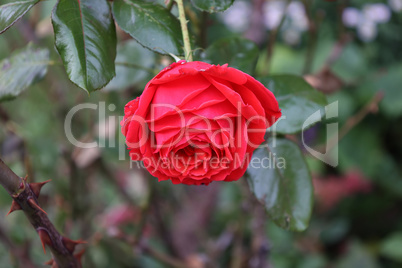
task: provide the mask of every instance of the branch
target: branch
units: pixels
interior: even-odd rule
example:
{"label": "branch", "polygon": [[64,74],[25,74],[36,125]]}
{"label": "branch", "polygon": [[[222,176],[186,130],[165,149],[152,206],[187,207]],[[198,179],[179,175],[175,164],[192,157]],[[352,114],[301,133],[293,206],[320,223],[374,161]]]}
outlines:
{"label": "branch", "polygon": [[188,267],[188,265],[180,260],[170,256],[162,252],[156,250],[146,245],[142,245],[144,252],[145,253],[154,258],[162,263],[169,265],[171,267],[180,268],[184,268]]}
{"label": "branch", "polygon": [[102,176],[108,180],[108,181],[114,185],[124,200],[126,202],[131,205],[136,205],[139,203],[127,192],[126,185],[119,183],[119,179],[115,171],[111,169],[103,159],[102,156],[101,158],[97,160],[95,164],[96,164],[99,171],[105,176]]}
{"label": "branch", "polygon": [[285,8],[281,18],[280,17],[280,22],[275,29],[272,30],[269,36],[269,38],[267,48],[266,60],[267,64],[266,67],[263,72],[263,75],[267,75],[269,72],[271,65],[273,54],[275,43],[276,40],[280,29],[283,25],[285,21],[287,15],[287,11],[290,4],[292,0],[287,0]]}
{"label": "branch", "polygon": [[303,2],[305,10],[309,25],[309,30],[308,28],[309,36],[308,46],[307,48],[306,57],[303,70],[303,74],[306,74],[311,72],[313,62],[316,50],[316,47],[318,39],[318,26],[322,24],[321,23],[325,15],[321,12],[316,13],[318,14],[317,18],[313,18],[312,14],[310,12],[311,3],[307,0],[303,0],[302,2]]}
{"label": "branch", "polygon": [[256,198],[253,198],[254,206],[253,212],[252,229],[251,257],[249,261],[249,267],[254,268],[263,267],[268,268],[271,266],[267,262],[269,255],[270,251],[270,247],[265,230],[266,220],[266,213],[264,208],[259,202]]}
{"label": "branch", "polygon": [[23,179],[19,177],[7,167],[1,159],[0,160],[0,183],[11,196],[13,197],[23,191],[24,187]]}
{"label": "branch", "polygon": [[378,110],[378,106],[380,102],[383,98],[384,97],[384,93],[382,91],[378,91],[373,97],[365,106],[354,115],[348,119],[344,126],[340,129],[339,134],[339,136],[337,136],[331,137],[328,143],[327,149],[328,151],[330,150],[337,145],[342,138],[352,129],[364,119],[368,114],[372,113],[376,113]]}
{"label": "branch", "polygon": [[38,199],[42,186],[49,181],[38,183],[27,183],[26,180],[19,177],[0,159],[0,183],[7,191],[13,199],[13,202],[9,213],[10,213],[16,210],[23,210],[27,218],[38,233],[42,243],[43,248],[45,252],[45,244],[49,247],[52,253],[54,259],[49,262],[54,268],[81,268],[80,258],[82,254],[73,255],[76,244],[84,243],[81,241],[74,241],[62,236],[56,229],[47,216],[46,212],[38,205]]}
{"label": "branch", "polygon": [[326,66],[330,66],[336,62],[342,54],[343,51],[346,45],[350,42],[352,38],[351,39],[350,35],[345,34],[337,41],[333,47],[331,52],[325,63]]}
{"label": "branch", "polygon": [[5,124],[8,120],[9,122],[9,117],[6,111],[0,106],[0,120],[4,122]]}
{"label": "branch", "polygon": [[264,42],[265,36],[265,29],[264,22],[263,5],[265,2],[265,0],[253,0],[251,1],[250,1],[252,5],[252,9],[251,13],[249,17],[249,23],[250,21],[248,28],[244,34],[244,37],[254,42],[258,45],[260,45]]}

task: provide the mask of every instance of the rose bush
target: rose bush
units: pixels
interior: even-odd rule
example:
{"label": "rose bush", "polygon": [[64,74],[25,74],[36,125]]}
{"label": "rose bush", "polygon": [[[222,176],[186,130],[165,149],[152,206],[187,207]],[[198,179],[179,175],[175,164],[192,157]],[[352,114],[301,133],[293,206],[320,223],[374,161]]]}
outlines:
{"label": "rose bush", "polygon": [[181,183],[188,184],[208,184],[213,181],[231,181],[239,179],[244,173],[250,161],[253,151],[263,142],[266,129],[272,125],[281,115],[278,103],[273,94],[259,82],[249,75],[239,70],[226,66],[212,65],[202,62],[193,62],[179,61],[164,69],[147,84],[140,98],[130,101],[125,107],[125,116],[121,123],[131,158],[136,161],[142,160],[150,173],[161,180],[170,180],[175,184]]}

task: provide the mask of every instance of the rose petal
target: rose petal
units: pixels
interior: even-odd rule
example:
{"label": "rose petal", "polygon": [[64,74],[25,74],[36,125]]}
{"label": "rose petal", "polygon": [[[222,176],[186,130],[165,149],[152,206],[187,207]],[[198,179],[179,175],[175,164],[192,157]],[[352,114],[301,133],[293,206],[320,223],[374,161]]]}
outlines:
{"label": "rose petal", "polygon": [[214,79],[219,78],[223,80],[231,82],[237,84],[243,84],[247,82],[247,77],[248,75],[234,68],[228,67],[226,66],[228,65],[219,66],[215,66],[213,65],[204,72],[202,73],[206,76],[210,76]]}
{"label": "rose petal", "polygon": [[260,102],[264,104],[263,107],[265,111],[265,114],[267,119],[270,124],[268,127],[270,126],[278,120],[281,116],[281,111],[279,108],[278,103],[273,93],[266,88],[260,82],[253,78],[254,77],[249,76],[247,82],[244,86],[253,90],[254,95],[260,100]]}
{"label": "rose petal", "polygon": [[266,128],[274,123],[282,115],[274,95],[259,82],[250,76],[236,69],[226,66],[212,65],[201,62],[191,62],[179,61],[164,69],[147,84],[141,97],[129,102],[125,107],[125,116],[121,123],[132,160],[142,160],[151,174],[162,180],[170,180],[175,184],[181,183],[192,185],[207,184],[212,181],[235,180],[241,177],[247,168],[253,151],[264,139]]}
{"label": "rose petal", "polygon": [[239,113],[247,119],[251,118],[253,116],[258,115],[258,114],[253,107],[244,103],[240,95],[228,86],[225,81],[221,81],[220,79],[214,79],[216,80],[207,77],[208,80],[221,92],[236,109]]}

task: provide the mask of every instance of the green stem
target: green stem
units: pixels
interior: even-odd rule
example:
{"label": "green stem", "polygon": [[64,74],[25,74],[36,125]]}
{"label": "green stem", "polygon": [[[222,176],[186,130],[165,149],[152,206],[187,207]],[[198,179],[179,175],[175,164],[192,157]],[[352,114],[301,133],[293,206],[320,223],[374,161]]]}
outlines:
{"label": "green stem", "polygon": [[175,0],[177,4],[179,13],[179,18],[181,26],[182,33],[183,37],[184,47],[185,58],[188,62],[193,61],[189,35],[187,26],[187,22],[184,9],[183,0]]}

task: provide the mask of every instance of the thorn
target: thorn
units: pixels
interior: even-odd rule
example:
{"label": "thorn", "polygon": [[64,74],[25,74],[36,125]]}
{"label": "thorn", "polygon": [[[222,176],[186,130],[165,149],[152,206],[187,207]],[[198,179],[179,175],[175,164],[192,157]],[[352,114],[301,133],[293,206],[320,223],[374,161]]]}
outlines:
{"label": "thorn", "polygon": [[51,266],[55,263],[54,259],[52,259],[44,263],[46,265],[51,265]]}
{"label": "thorn", "polygon": [[[82,250],[76,254],[74,256],[81,266],[82,266],[81,260],[84,253],[85,253],[85,249]],[[56,262],[55,263],[54,259],[52,259],[43,264],[48,265],[53,267],[50,268],[58,268],[58,266]]]}
{"label": "thorn", "polygon": [[14,200],[13,201],[11,207],[9,211],[6,216],[7,216],[14,211],[19,210],[21,210],[22,209],[20,205]]}
{"label": "thorn", "polygon": [[51,265],[51,268],[59,268],[59,267],[55,261],[53,260],[55,259],[52,259],[43,264],[47,265]]}
{"label": "thorn", "polygon": [[24,182],[21,182],[19,185],[19,189],[22,190],[26,187],[25,186]]}
{"label": "thorn", "polygon": [[32,198],[28,199],[28,202],[31,206],[32,207],[37,209],[41,211],[46,214],[47,214]]}
{"label": "thorn", "polygon": [[88,242],[81,240],[72,240],[66,237],[62,237],[62,241],[65,247],[72,253],[73,253],[76,246],[76,245],[80,244],[84,244]]}
{"label": "thorn", "polygon": [[[27,181],[28,175],[26,175],[25,178],[20,177],[22,178],[20,179],[22,180],[19,185],[19,190],[23,190],[25,189],[25,185]],[[14,197],[16,197],[20,194],[18,193],[16,194],[11,195]]]}
{"label": "thorn", "polygon": [[51,181],[52,180],[47,180],[47,181],[35,183],[29,183],[29,185],[31,189],[34,193],[37,198],[38,198],[42,187],[47,183]]}
{"label": "thorn", "polygon": [[38,232],[42,245],[45,255],[46,253],[45,245],[47,245],[52,246],[52,242],[48,234],[48,232],[44,229],[39,229]]}
{"label": "thorn", "polygon": [[84,256],[85,250],[85,249],[82,250],[73,256],[77,259],[77,260],[82,267],[82,265],[81,261],[83,254]]}

